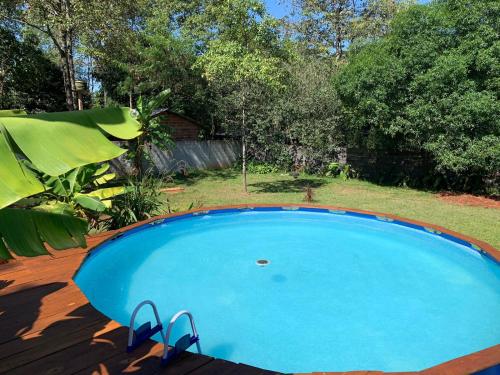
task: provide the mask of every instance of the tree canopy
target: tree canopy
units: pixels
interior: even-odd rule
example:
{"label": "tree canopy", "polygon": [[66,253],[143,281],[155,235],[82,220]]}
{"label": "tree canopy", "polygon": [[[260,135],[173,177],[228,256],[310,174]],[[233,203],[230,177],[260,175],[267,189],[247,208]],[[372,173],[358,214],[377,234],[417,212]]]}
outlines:
{"label": "tree canopy", "polygon": [[[92,93],[92,104],[96,106],[125,105],[136,108],[139,97],[152,97],[168,89],[170,94],[164,105],[172,110],[195,118],[203,127],[202,137],[210,138],[222,134],[244,140],[247,158],[256,162],[271,163],[280,168],[323,173],[329,164],[338,160],[340,151],[348,147],[362,148],[369,152],[413,152],[430,159],[429,174],[430,186],[485,192],[486,181],[497,193],[500,166],[499,131],[499,3],[494,0],[436,0],[424,5],[412,0],[293,0],[293,14],[278,20],[269,14],[262,0],[183,0],[95,1],[4,1],[0,16],[1,36],[5,46],[1,52],[0,104],[3,108],[22,107],[29,111],[52,110],[61,105],[61,84],[68,109],[74,108],[74,79],[86,77],[97,82]],[[39,43],[27,37],[27,31],[38,38]],[[25,79],[26,75],[37,76],[33,83]]]}
{"label": "tree canopy", "polygon": [[446,175],[462,176],[461,183],[467,184],[473,178],[497,173],[500,169],[500,126],[499,75],[500,71],[498,25],[500,6],[497,1],[443,0],[434,2],[431,6],[414,6],[397,16],[392,23],[392,31],[387,36],[353,52],[348,58],[348,62],[333,80],[343,103],[345,119],[348,123],[349,142],[371,148],[387,147],[422,151],[431,155],[439,171]]}

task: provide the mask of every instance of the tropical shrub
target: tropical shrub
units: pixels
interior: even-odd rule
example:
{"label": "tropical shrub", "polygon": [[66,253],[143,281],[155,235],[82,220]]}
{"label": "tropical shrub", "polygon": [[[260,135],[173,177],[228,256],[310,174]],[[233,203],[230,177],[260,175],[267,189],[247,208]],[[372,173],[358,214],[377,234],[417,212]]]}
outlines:
{"label": "tropical shrub", "polygon": [[167,128],[160,124],[160,117],[157,112],[166,101],[170,94],[170,90],[164,90],[149,100],[140,96],[137,102],[135,113],[137,121],[141,124],[142,134],[129,142],[131,146],[127,156],[132,160],[138,176],[142,176],[142,167],[143,157],[147,162],[151,160],[150,150],[152,145],[154,145],[161,149],[168,149],[173,143]]}
{"label": "tropical shrub", "polygon": [[48,254],[46,244],[57,250],[84,245],[88,226],[86,221],[76,216],[64,206],[49,212],[43,207],[33,209],[21,199],[46,191],[44,185],[23,161],[28,161],[39,171],[50,176],[64,175],[74,168],[114,158],[125,152],[107,139],[104,132],[122,139],[130,139],[139,135],[139,123],[131,117],[128,108],[109,108],[73,112],[51,113],[32,115],[16,115],[12,113],[0,113],[0,197],[0,258],[7,259],[12,258],[12,253],[23,256],[33,256]]}
{"label": "tropical shrub", "polygon": [[350,178],[355,176],[354,170],[353,170],[349,164],[345,164],[337,162],[332,162],[328,164],[327,169],[326,176],[336,177],[338,176],[344,181],[348,180]]}
{"label": "tropical shrub", "polygon": [[162,197],[161,189],[164,185],[163,179],[147,174],[143,176],[130,179],[127,187],[127,191],[113,200],[113,206],[106,212],[109,216],[104,225],[109,229],[117,229],[152,217],[164,213],[163,207],[164,201]]}
{"label": "tropical shrub", "polygon": [[110,167],[109,163],[99,164],[95,163],[76,168],[60,176],[50,176],[39,171],[29,162],[23,161],[32,170],[36,173],[38,178],[43,184],[45,188],[45,192],[37,196],[41,201],[40,207],[48,211],[54,210],[59,211],[63,206],[69,212],[88,220],[91,227],[98,227],[101,214],[108,208],[112,207],[112,198],[124,193],[127,191],[127,187],[121,186],[108,186],[111,181],[116,177],[115,173],[106,173]]}
{"label": "tropical shrub", "polygon": [[279,168],[276,166],[272,164],[268,163],[259,163],[255,162],[251,161],[253,162],[248,163],[247,168],[248,173],[255,174],[262,174],[275,173],[279,172]]}

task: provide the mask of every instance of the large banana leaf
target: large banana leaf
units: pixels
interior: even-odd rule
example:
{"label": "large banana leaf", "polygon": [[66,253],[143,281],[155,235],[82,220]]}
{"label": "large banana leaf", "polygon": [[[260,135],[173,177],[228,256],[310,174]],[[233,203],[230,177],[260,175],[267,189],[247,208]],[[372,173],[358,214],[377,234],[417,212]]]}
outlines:
{"label": "large banana leaf", "polygon": [[0,210],[0,258],[5,259],[13,258],[7,248],[16,254],[23,256],[37,256],[49,253],[44,243],[46,243],[55,249],[62,249],[74,247],[82,247],[86,246],[85,238],[84,236],[87,231],[87,224],[85,220],[70,215],[36,210],[30,210],[14,208],[5,208]]}
{"label": "large banana leaf", "polygon": [[100,212],[104,211],[106,208],[106,204],[105,206],[98,197],[82,194],[77,193],[73,198],[75,202],[84,208],[88,209],[93,211]]}
{"label": "large banana leaf", "polygon": [[124,186],[116,186],[118,187],[114,187],[104,188],[98,189],[85,194],[85,195],[89,196],[96,197],[102,200],[111,198],[129,192],[130,190],[128,187]]}
{"label": "large banana leaf", "polygon": [[8,140],[4,135],[4,133],[0,131],[0,207],[11,204],[19,200],[20,198],[32,195],[43,191],[44,187],[28,168],[25,167],[24,164],[18,162]]}
{"label": "large banana leaf", "polygon": [[114,144],[105,137],[104,132],[121,139],[130,139],[140,134],[140,125],[130,114],[129,108],[107,108],[70,112],[47,113],[32,115],[19,115],[4,117],[0,117],[0,155],[2,162],[0,166],[0,208],[4,207],[24,197],[43,191],[43,187],[33,181],[33,177],[22,165],[15,167],[13,163],[20,158],[26,158],[39,170],[51,176],[61,175],[72,169],[86,164],[99,162],[112,159],[120,155],[125,151]]}

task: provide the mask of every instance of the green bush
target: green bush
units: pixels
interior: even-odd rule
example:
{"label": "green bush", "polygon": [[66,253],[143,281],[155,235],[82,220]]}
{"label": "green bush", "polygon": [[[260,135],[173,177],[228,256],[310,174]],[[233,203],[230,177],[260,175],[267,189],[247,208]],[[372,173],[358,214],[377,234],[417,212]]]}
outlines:
{"label": "green bush", "polygon": [[465,190],[485,189],[486,183],[500,171],[500,43],[498,39],[498,20],[500,16],[500,3],[495,0],[472,1],[468,0],[440,0],[427,5],[416,5],[399,14],[391,24],[391,32],[385,37],[360,48],[354,49],[334,81],[342,103],[342,115],[346,124],[348,146],[361,147],[375,150],[412,151],[424,153],[432,156],[436,173],[442,176],[444,187]]}
{"label": "green bush", "polygon": [[109,217],[106,221],[106,225],[107,229],[117,229],[134,223],[139,221],[144,220],[163,213],[163,201],[161,189],[164,185],[164,180],[147,174],[141,179],[130,179],[126,193],[116,198],[113,202],[113,206],[109,209],[107,213]]}
{"label": "green bush", "polygon": [[247,172],[253,174],[262,174],[277,173],[280,171],[278,167],[274,165],[267,163],[263,163],[249,162],[247,165]]}

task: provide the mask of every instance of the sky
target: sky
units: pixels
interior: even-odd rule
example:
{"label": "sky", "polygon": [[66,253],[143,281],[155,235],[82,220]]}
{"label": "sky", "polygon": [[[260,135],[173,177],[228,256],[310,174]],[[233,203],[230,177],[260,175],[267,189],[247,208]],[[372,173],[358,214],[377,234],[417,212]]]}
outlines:
{"label": "sky", "polygon": [[[272,16],[279,18],[283,17],[289,14],[291,10],[291,6],[290,5],[291,1],[289,0],[264,0],[266,4],[268,10]],[[418,0],[419,3],[427,3],[431,0]]]}

